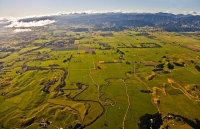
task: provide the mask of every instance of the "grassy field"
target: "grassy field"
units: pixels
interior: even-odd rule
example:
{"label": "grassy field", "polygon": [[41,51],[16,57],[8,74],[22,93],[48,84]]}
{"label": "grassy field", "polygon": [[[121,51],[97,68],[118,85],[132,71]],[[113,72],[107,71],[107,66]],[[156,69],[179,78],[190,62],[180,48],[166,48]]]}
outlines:
{"label": "grassy field", "polygon": [[[53,37],[48,34],[48,32],[40,33],[42,37],[46,36],[46,39],[38,39],[33,41],[26,47],[14,52],[2,52],[0,60],[1,64],[0,79],[0,128],[16,128],[39,129],[42,121],[49,123],[48,128],[62,128],[66,129],[75,128],[98,129],[103,128],[114,129],[118,128],[133,129],[139,128],[138,125],[141,117],[146,114],[153,114],[160,112],[163,116],[170,113],[182,116],[192,120],[196,119],[200,119],[200,78],[200,73],[196,66],[200,66],[200,53],[190,48],[190,46],[194,46],[199,47],[200,42],[195,36],[191,37],[184,36],[176,33],[163,32],[162,34],[154,32],[150,34],[157,38],[149,38],[144,35],[137,35],[141,32],[130,31],[110,32],[114,36],[102,36],[100,31],[94,32],[67,32],[62,30],[58,30],[53,33],[59,36],[62,32],[67,35],[64,39],[68,42],[71,37],[76,37],[74,43],[78,45],[78,50],[54,50],[56,43],[41,47],[35,45],[47,43],[53,40]],[[141,47],[144,42],[149,47]],[[160,46],[149,45],[149,43],[154,43]],[[58,42],[62,41],[60,37]],[[182,125],[176,127],[184,127]],[[146,93],[141,91],[147,91]]]}

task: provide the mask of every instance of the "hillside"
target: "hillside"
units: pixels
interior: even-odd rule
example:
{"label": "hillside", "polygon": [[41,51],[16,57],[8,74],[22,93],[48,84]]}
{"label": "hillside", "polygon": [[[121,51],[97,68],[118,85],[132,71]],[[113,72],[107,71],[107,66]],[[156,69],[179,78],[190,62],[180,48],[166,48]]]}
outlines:
{"label": "hillside", "polygon": [[68,15],[52,16],[48,16],[36,18],[21,19],[20,21],[26,22],[44,20],[48,19],[51,20],[56,20],[58,25],[60,24],[65,25],[92,25],[98,28],[121,27],[127,27],[125,26],[131,27],[129,26],[135,27],[139,27],[150,26],[155,27],[162,28],[167,31],[174,31],[178,32],[191,31],[199,31],[200,29],[200,16],[186,15],[180,15],[182,14],[176,15],[173,14],[159,13],[154,14],[142,13],[122,14],[120,13],[107,13],[105,14],[76,14]]}

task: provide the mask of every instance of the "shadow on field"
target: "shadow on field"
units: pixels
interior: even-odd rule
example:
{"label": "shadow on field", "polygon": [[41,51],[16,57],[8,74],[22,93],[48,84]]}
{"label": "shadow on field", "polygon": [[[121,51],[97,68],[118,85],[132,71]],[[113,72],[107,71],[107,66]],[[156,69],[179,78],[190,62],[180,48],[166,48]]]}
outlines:
{"label": "shadow on field", "polygon": [[176,118],[179,117],[180,118],[186,123],[192,127],[192,128],[196,129],[200,129],[200,120],[196,118],[195,117],[194,121],[191,120],[185,117],[178,115],[171,114]]}
{"label": "shadow on field", "polygon": [[162,118],[160,113],[153,114],[153,115],[146,113],[146,114],[140,117],[140,120],[138,124],[139,128],[140,129],[150,129],[150,127],[153,129],[159,129],[163,122],[162,123]]}
{"label": "shadow on field", "polygon": [[[155,129],[159,129],[160,127],[163,123],[163,121],[160,113],[152,114],[154,115],[150,114],[148,114],[148,113],[140,117],[140,120],[138,124],[139,128],[140,129],[151,129],[149,128]],[[195,129],[200,129],[200,120],[196,118],[193,121],[185,117],[179,115],[175,115],[170,113],[170,114],[167,115],[171,117],[166,118],[168,119],[172,119],[182,121],[186,123],[190,126]],[[165,117],[164,119],[166,119]]]}

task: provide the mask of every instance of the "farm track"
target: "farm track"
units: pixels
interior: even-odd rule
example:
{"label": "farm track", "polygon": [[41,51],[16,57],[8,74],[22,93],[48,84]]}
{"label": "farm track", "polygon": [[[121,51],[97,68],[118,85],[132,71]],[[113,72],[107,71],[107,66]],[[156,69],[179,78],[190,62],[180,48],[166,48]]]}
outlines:
{"label": "farm track", "polygon": [[[139,81],[140,82],[141,82],[146,86],[148,90],[151,90],[151,88],[143,81],[134,75],[135,79]],[[157,105],[153,102],[153,98],[151,94],[150,95],[151,99],[151,103],[156,107],[159,113],[161,113],[160,109],[159,109],[158,105]]]}
{"label": "farm track", "polygon": [[[89,75],[94,85],[97,86],[98,92],[98,101],[105,104],[105,102],[103,102],[100,98],[100,85],[97,84],[94,80],[91,74],[93,69],[94,71],[96,69],[95,66],[94,58],[92,56],[93,64],[93,68],[90,69],[90,71]],[[110,104],[112,106],[114,106],[116,103],[115,104],[111,103],[107,103]]]}
{"label": "farm track", "polygon": [[90,71],[90,74],[89,75],[91,79],[95,86],[97,86],[98,92],[98,101],[104,104],[108,103],[109,105],[114,106],[116,103],[115,104],[106,102],[103,102],[100,98],[100,85],[97,84],[92,77],[91,73],[91,69]]}
{"label": "farm track", "polygon": [[128,113],[130,105],[130,98],[129,98],[127,86],[125,80],[123,80],[124,85],[126,90],[126,94],[128,102],[128,106],[124,116],[122,124],[122,128],[125,129],[124,126],[124,122],[125,124],[126,117]]}
{"label": "farm track", "polygon": [[199,76],[199,73],[196,73],[186,68],[186,70],[190,71],[190,72]]}
{"label": "farm track", "polygon": [[[187,93],[187,91],[183,88],[178,87],[180,88],[178,88],[173,86],[171,82],[171,87],[175,89],[179,90],[186,96],[191,100],[197,99],[197,98]],[[200,100],[196,100],[194,101],[199,101],[200,103]]]}

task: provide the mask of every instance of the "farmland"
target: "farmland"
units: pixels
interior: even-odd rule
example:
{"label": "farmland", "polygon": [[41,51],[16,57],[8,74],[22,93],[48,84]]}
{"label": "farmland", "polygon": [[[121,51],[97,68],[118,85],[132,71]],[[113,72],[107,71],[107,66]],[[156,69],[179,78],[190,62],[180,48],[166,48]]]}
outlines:
{"label": "farmland", "polygon": [[[150,126],[169,128],[199,128],[200,112],[200,41],[197,36],[185,33],[158,31],[150,31],[146,28],[133,29],[135,28],[119,31],[96,31],[94,30],[84,31],[59,30],[53,26],[48,28],[46,31],[35,28],[34,32],[36,37],[26,40],[21,38],[10,29],[5,32],[1,32],[0,35],[8,34],[8,38],[18,37],[18,39],[5,42],[1,41],[0,70],[0,128],[10,128],[41,129],[44,125],[51,129],[57,128],[72,129],[80,128],[93,129],[118,129],[116,128],[129,129],[144,128]],[[156,119],[153,123],[149,124],[149,119]],[[28,32],[31,36],[33,32]],[[54,34],[50,34],[53,30]],[[158,121],[159,116],[161,117]]]}

